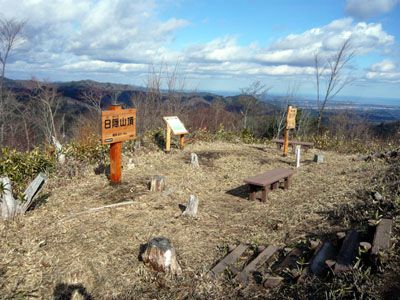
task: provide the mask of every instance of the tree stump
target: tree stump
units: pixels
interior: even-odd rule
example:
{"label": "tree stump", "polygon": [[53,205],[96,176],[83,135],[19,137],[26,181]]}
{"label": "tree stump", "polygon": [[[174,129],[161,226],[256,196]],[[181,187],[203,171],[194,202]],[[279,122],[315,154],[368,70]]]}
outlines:
{"label": "tree stump", "polygon": [[4,220],[12,219],[18,214],[24,214],[28,210],[32,203],[35,196],[39,191],[47,178],[44,173],[39,173],[36,178],[32,181],[25,191],[24,194],[24,201],[19,201],[21,200],[13,198],[11,180],[7,177],[0,178],[0,189],[1,211],[1,215]]}
{"label": "tree stump", "polygon": [[323,163],[324,161],[324,155],[320,154],[315,154],[314,157],[314,162],[319,163]]}
{"label": "tree stump", "polygon": [[151,180],[149,184],[149,190],[151,191],[160,192],[164,190],[165,188],[165,177],[163,176],[154,176]]}
{"label": "tree stump", "polygon": [[199,167],[198,157],[196,153],[191,153],[191,166],[194,168],[199,168],[200,166]]}
{"label": "tree stump", "polygon": [[181,275],[182,271],[176,257],[176,252],[169,239],[162,237],[157,237],[152,239],[145,245],[145,249],[143,253],[141,253],[141,257],[145,265],[150,266],[154,271],[169,273],[175,275]]}
{"label": "tree stump", "polygon": [[190,195],[190,197],[188,201],[188,203],[185,210],[182,214],[182,216],[195,217],[197,216],[198,206],[199,199],[194,196],[194,195]]}
{"label": "tree stump", "polygon": [[62,153],[62,146],[60,142],[55,138],[57,137],[52,136],[52,140],[54,145],[56,149],[56,151],[57,161],[62,165],[64,164],[66,159],[65,154]]}

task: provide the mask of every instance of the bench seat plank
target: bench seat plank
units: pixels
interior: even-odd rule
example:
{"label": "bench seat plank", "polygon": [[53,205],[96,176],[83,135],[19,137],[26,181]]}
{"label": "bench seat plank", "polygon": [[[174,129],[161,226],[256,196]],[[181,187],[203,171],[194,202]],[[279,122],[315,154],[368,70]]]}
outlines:
{"label": "bench seat plank", "polygon": [[251,177],[245,179],[244,182],[248,184],[253,185],[264,187],[268,186],[277,182],[282,179],[286,178],[292,175],[293,175],[294,171],[290,169],[284,168],[276,168],[278,169],[271,170],[261,174]]}
{"label": "bench seat plank", "polygon": [[[314,145],[314,143],[312,142],[305,142],[299,141],[289,140],[289,145],[300,145],[308,147],[313,147]],[[274,139],[272,140],[271,141],[278,144],[283,144],[284,142],[284,140],[282,139]]]}

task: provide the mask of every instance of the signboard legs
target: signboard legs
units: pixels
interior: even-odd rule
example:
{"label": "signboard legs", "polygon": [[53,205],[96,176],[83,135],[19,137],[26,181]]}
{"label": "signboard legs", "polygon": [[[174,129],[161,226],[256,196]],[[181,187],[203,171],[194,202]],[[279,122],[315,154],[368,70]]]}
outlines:
{"label": "signboard legs", "polygon": [[[112,184],[117,184],[121,182],[121,172],[122,150],[122,142],[118,142],[114,143],[110,143],[110,179]],[[111,105],[109,109],[110,110],[121,110],[121,106],[119,105]]]}
{"label": "signboard legs", "polygon": [[166,139],[165,152],[168,153],[170,152],[171,140],[171,128],[167,125]]}
{"label": "signboard legs", "polygon": [[184,148],[184,134],[181,134],[179,140],[179,146],[182,151]]}

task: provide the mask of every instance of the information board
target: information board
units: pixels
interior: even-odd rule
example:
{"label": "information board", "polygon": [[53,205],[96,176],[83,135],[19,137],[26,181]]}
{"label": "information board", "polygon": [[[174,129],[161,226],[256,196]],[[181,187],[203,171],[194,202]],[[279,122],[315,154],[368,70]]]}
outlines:
{"label": "information board", "polygon": [[167,124],[171,129],[173,134],[176,135],[178,135],[187,134],[188,132],[184,125],[177,116],[172,116],[168,117],[163,117],[163,118]]}
{"label": "information board", "polygon": [[289,129],[294,129],[296,126],[296,120],[297,108],[290,106],[288,107],[287,116],[287,121],[286,128]]}
{"label": "information board", "polygon": [[136,136],[136,109],[118,109],[116,110],[112,110],[102,111],[102,135],[101,139],[103,144],[110,144],[118,142],[122,142],[128,140],[134,139]]}

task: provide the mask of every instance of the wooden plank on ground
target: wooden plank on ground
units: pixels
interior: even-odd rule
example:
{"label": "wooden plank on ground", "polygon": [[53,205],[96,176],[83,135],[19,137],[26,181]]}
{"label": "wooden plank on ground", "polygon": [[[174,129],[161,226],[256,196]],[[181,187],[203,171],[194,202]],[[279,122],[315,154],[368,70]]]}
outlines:
{"label": "wooden plank on ground", "polygon": [[336,273],[347,271],[351,269],[352,267],[353,262],[357,254],[358,249],[359,245],[359,235],[357,231],[355,230],[351,230],[346,236],[346,237],[343,242],[342,246],[339,252],[334,270],[335,274]]}
{"label": "wooden plank on ground", "polygon": [[240,244],[214,267],[209,273],[213,278],[222,272],[229,266],[235,263],[239,257],[243,254],[249,246],[245,244]]}
{"label": "wooden plank on ground", "polygon": [[380,251],[384,251],[390,248],[391,244],[391,239],[390,241],[392,231],[393,221],[392,219],[382,219],[378,225],[374,236],[373,245],[371,252],[372,255],[377,255]]}
{"label": "wooden plank on ground", "polygon": [[311,261],[310,267],[310,271],[316,275],[319,276],[323,276],[328,270],[328,269],[325,263],[326,260],[334,258],[336,253],[335,249],[333,245],[330,241],[325,241],[319,248],[316,252],[314,256]]}
{"label": "wooden plank on ground", "polygon": [[256,270],[258,266],[263,264],[269,260],[275,254],[278,249],[278,247],[274,246],[269,246],[263,251],[253,260],[246,266],[244,268],[242,271],[237,277],[242,283],[247,283],[250,273]]}

